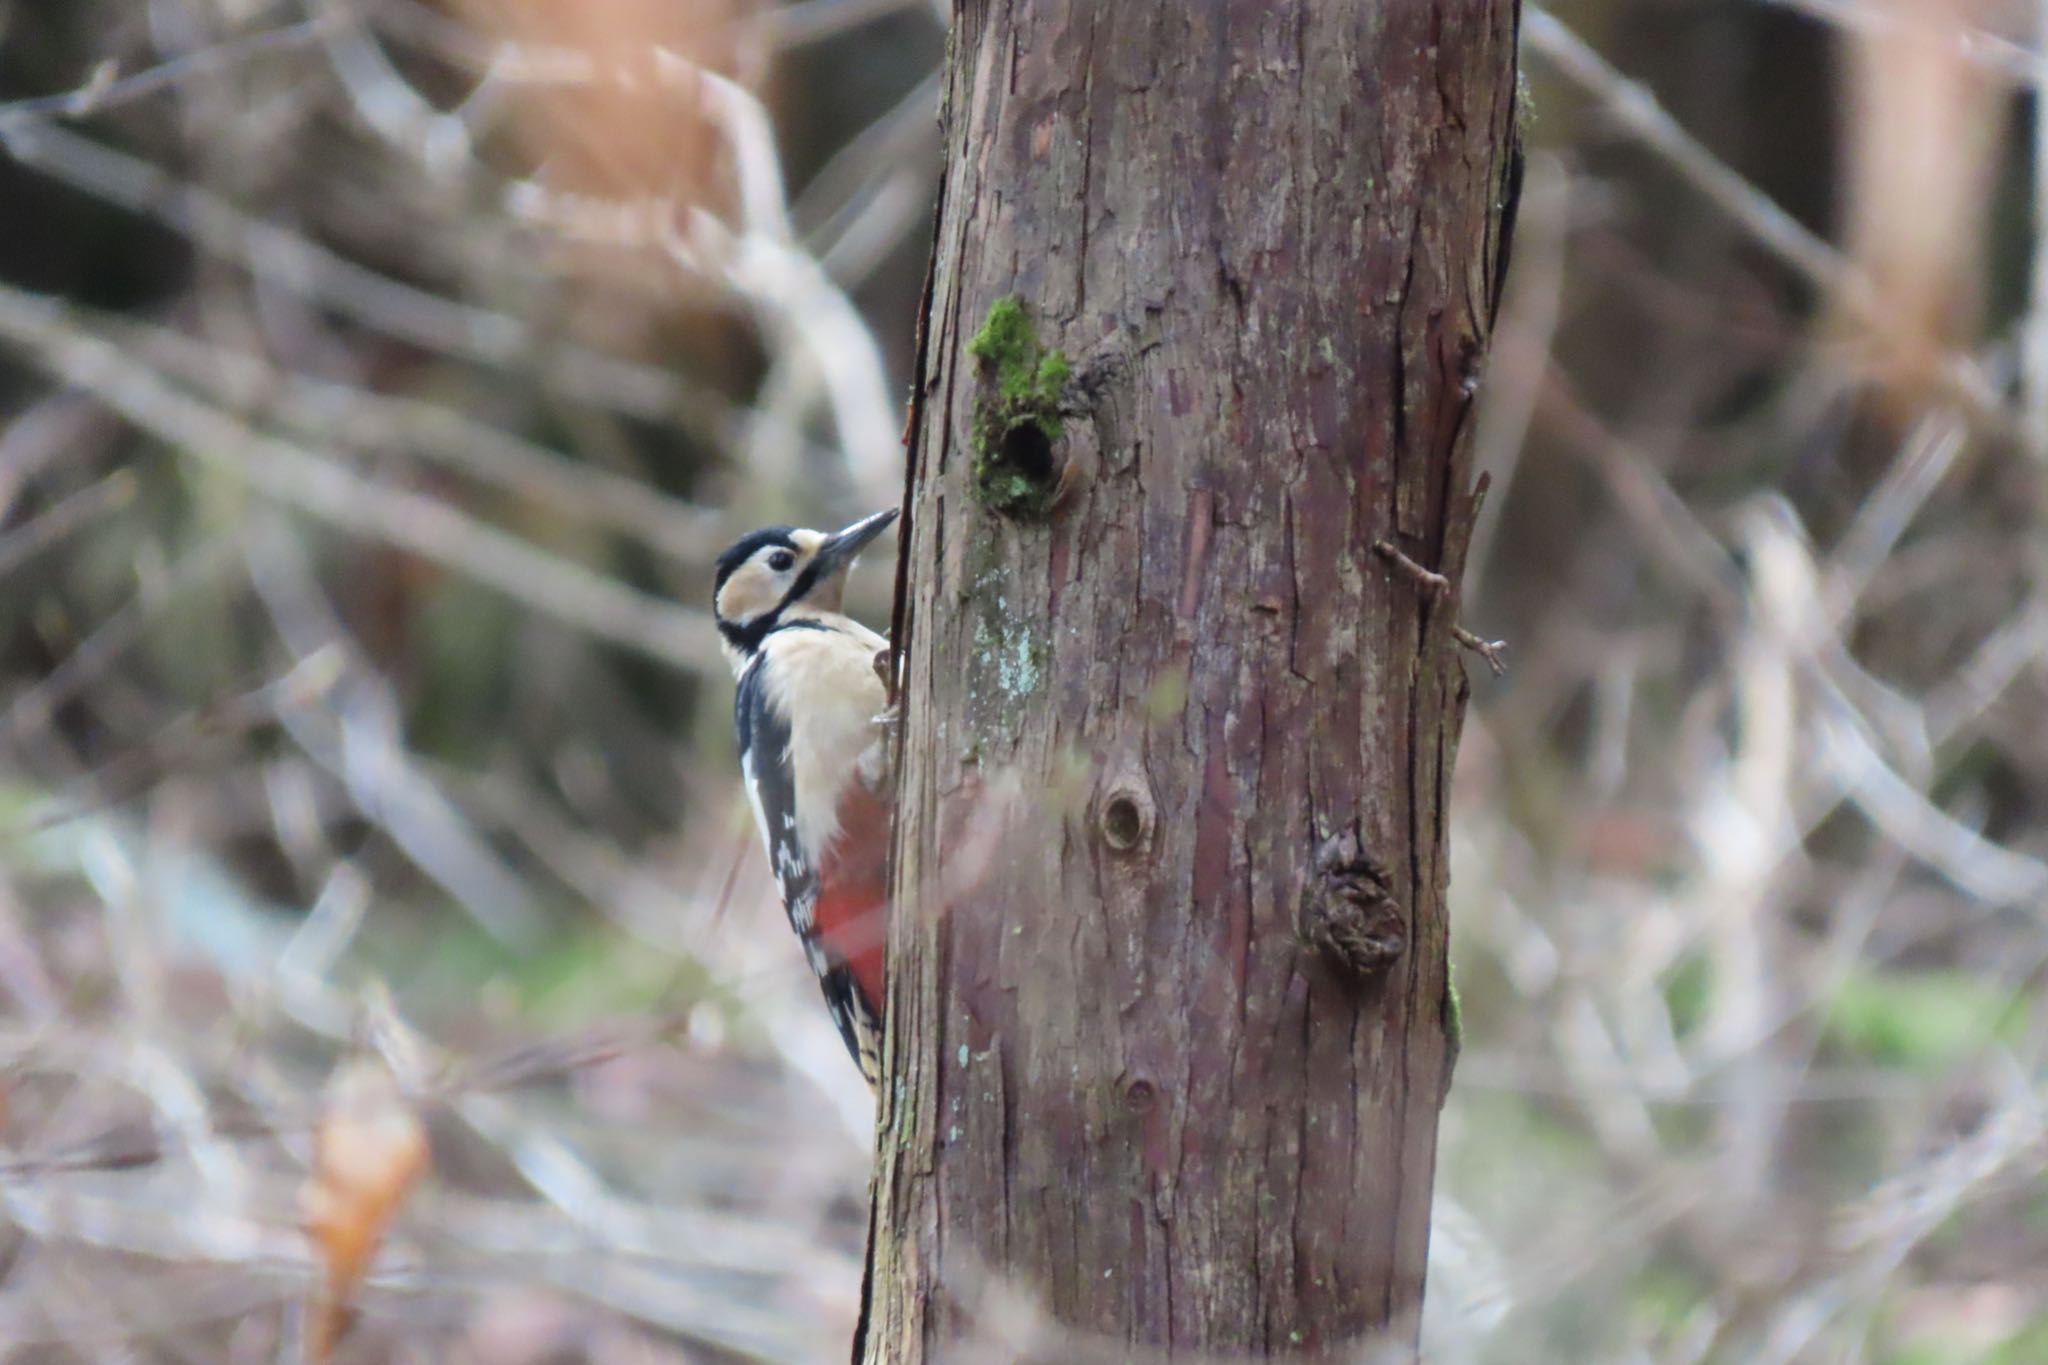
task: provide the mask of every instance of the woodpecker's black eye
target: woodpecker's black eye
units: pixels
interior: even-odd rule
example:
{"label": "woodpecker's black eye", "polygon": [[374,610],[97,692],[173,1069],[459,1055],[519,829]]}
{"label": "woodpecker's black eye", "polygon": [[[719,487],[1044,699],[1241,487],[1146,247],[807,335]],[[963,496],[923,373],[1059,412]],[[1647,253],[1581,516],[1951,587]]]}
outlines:
{"label": "woodpecker's black eye", "polygon": [[788,550],[778,550],[769,557],[769,566],[776,572],[786,571],[792,567],[795,561],[795,556]]}

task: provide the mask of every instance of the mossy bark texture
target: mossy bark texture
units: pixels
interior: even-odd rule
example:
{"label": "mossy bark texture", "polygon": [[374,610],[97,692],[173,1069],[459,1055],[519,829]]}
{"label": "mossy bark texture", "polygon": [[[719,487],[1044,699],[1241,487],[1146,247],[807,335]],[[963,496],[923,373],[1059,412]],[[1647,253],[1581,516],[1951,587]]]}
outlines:
{"label": "mossy bark texture", "polygon": [[[945,103],[949,155],[918,385],[900,627],[906,645],[896,880],[867,1361],[1238,1356],[1353,1359],[1366,1342],[1409,1352],[1422,1296],[1438,1106],[1447,1064],[1445,799],[1464,693],[1451,596],[1429,595],[1372,548],[1382,539],[1456,582],[1473,511],[1466,450],[1491,314],[1514,129],[1515,0],[988,0],[956,8]],[[1015,419],[1030,426],[992,499],[989,460]]]}

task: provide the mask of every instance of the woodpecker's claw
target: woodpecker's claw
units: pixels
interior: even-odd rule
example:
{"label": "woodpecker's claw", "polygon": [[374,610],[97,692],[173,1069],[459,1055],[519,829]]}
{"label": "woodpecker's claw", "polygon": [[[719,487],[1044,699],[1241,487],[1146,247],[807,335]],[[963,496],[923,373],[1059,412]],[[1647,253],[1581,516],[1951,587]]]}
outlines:
{"label": "woodpecker's claw", "polygon": [[900,700],[894,686],[892,650],[884,648],[873,655],[872,666],[883,684],[886,705],[872,720],[877,735],[857,762],[857,777],[872,792],[885,795],[893,793],[896,746],[901,718]]}
{"label": "woodpecker's claw", "polygon": [[875,738],[856,762],[856,777],[868,790],[879,795],[888,796],[893,794],[895,775],[895,756],[901,717],[900,706],[893,701],[871,721],[876,733]]}

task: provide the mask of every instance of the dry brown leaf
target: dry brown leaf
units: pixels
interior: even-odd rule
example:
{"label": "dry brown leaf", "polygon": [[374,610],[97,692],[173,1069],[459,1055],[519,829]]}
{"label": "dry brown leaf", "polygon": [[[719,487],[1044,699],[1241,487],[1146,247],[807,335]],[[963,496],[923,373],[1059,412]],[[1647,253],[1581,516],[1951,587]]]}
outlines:
{"label": "dry brown leaf", "polygon": [[301,1193],[302,1223],[324,1267],[323,1285],[308,1325],[306,1359],[327,1362],[346,1327],[354,1295],[404,1200],[429,1164],[430,1152],[426,1129],[382,1060],[368,1056],[342,1063],[329,1082],[315,1136],[314,1166]]}
{"label": "dry brown leaf", "polygon": [[[728,180],[721,164],[722,141],[703,111],[696,88],[656,74],[652,54],[662,49],[690,63],[740,79],[732,46],[738,19],[752,7],[746,0],[534,0],[459,0],[460,9],[480,32],[534,54],[587,59],[594,74],[591,80],[536,81],[522,86],[508,105],[510,128],[550,192],[598,203],[629,204],[659,201],[729,210]],[[563,266],[589,275],[616,277],[640,294],[667,287],[641,260],[607,251],[580,251],[565,243],[557,246]]]}

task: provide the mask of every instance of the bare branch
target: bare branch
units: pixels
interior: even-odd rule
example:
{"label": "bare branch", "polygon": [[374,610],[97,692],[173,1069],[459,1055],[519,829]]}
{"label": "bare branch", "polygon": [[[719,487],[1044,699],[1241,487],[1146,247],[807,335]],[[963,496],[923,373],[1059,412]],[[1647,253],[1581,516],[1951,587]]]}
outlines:
{"label": "bare branch", "polygon": [[90,334],[45,299],[0,287],[0,334],[46,372],[94,393],[116,411],[192,458],[319,519],[456,569],[569,625],[691,673],[719,667],[715,633],[706,614],[658,601],[478,522],[435,499],[365,481],[305,448],[258,432],[183,394],[118,348]]}

